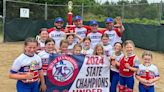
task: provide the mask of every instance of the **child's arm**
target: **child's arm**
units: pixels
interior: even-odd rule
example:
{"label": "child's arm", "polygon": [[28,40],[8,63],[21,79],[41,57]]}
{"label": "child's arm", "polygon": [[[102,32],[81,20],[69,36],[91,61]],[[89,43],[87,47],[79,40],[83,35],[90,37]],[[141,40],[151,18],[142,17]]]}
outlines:
{"label": "child's arm", "polygon": [[131,67],[129,63],[126,63],[125,66],[126,67],[132,71],[135,72],[137,72],[139,67],[139,60],[137,56],[136,55],[133,61],[133,66]]}
{"label": "child's arm", "polygon": [[58,46],[54,46],[54,48],[57,54],[59,54],[61,51],[56,47]]}
{"label": "child's arm", "polygon": [[74,35],[79,39],[78,44],[82,43],[83,39],[83,38],[76,34]]}
{"label": "child's arm", "polygon": [[32,79],[34,75],[35,74],[28,72],[30,73],[20,75],[19,73],[18,75],[18,71],[19,71],[21,67],[21,63],[19,59],[15,59],[9,74],[9,78],[18,80],[27,79]]}
{"label": "child's arm", "polygon": [[43,92],[46,91],[47,86],[46,88],[44,77],[43,70],[41,70],[43,69],[39,70],[39,74],[41,82],[40,89],[38,90]]}
{"label": "child's arm", "polygon": [[22,75],[18,75],[20,74],[10,72],[9,74],[9,78],[18,80],[29,79],[29,80],[33,78],[34,74],[29,72],[29,73]]}
{"label": "child's arm", "polygon": [[130,63],[126,63],[125,66],[126,67],[132,71],[135,72],[139,71],[138,70],[138,68],[132,67],[128,64]]}
{"label": "child's arm", "polygon": [[155,82],[156,81],[157,81],[161,78],[159,77],[155,77],[154,79],[150,79],[148,83],[150,84]]}

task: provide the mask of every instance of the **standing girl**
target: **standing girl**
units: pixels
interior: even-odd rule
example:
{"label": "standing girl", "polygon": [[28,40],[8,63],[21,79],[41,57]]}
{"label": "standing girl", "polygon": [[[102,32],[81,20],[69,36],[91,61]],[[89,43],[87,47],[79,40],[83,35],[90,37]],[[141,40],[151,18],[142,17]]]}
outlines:
{"label": "standing girl", "polygon": [[105,55],[108,57],[110,57],[110,55],[112,51],[112,46],[108,43],[109,39],[109,36],[107,34],[103,34],[101,37],[101,40],[103,44],[103,47],[105,51]]}
{"label": "standing girl", "polygon": [[[119,73],[118,66],[116,66],[120,63],[118,62],[121,58],[122,56],[123,58],[123,53],[120,51],[122,51],[122,47],[123,47],[121,43],[120,42],[116,42],[114,45],[114,47],[115,51],[112,51],[111,54],[111,58],[112,60],[111,59],[112,64],[113,67],[109,68],[111,69],[110,72],[110,79],[111,83],[110,90],[112,92],[117,92],[116,89],[119,79]],[[113,60],[112,57],[113,54],[115,54],[115,61],[112,61]]]}
{"label": "standing girl", "polygon": [[104,49],[102,45],[101,44],[97,44],[94,49],[93,54],[93,55],[104,56],[105,54],[104,53]]}
{"label": "standing girl", "polygon": [[87,37],[86,36],[83,40],[84,47],[83,47],[81,52],[82,54],[91,55],[93,54],[93,49],[90,48],[91,40],[91,39]]}
{"label": "standing girl", "polygon": [[[69,53],[73,53],[73,49],[74,45],[78,43],[79,44],[81,44],[83,40],[84,39],[76,34],[69,34],[66,36],[66,40],[70,43],[69,44],[67,52]],[[76,43],[75,41],[74,43],[74,36],[78,38],[80,40]]]}
{"label": "standing girl", "polygon": [[145,51],[142,55],[143,64],[140,64],[139,67],[138,72],[136,74],[136,78],[140,81],[139,84],[139,91],[142,92],[155,92],[154,88],[155,82],[159,80],[160,78],[158,70],[156,66],[152,64],[151,65],[152,55],[149,51]]}
{"label": "standing girl", "polygon": [[13,64],[9,74],[9,78],[18,80],[16,86],[17,91],[20,92],[37,92],[38,90],[38,79],[40,75],[41,83],[42,83],[40,89],[43,91],[47,90],[46,89],[42,67],[41,58],[37,55],[35,54],[37,47],[38,43],[35,38],[28,38],[25,40],[25,44],[24,46],[25,52],[21,54],[18,58],[16,58]]}
{"label": "standing girl", "polygon": [[[133,92],[134,81],[133,74],[133,73],[138,71],[139,60],[137,56],[137,55],[134,54],[133,51],[135,47],[134,43],[132,42],[134,41],[128,40],[124,42],[125,52],[126,50],[127,55],[124,55],[122,59],[120,60],[119,73],[119,82],[120,80],[119,92],[124,92],[125,90],[129,92]],[[126,85],[127,87],[124,86]]]}

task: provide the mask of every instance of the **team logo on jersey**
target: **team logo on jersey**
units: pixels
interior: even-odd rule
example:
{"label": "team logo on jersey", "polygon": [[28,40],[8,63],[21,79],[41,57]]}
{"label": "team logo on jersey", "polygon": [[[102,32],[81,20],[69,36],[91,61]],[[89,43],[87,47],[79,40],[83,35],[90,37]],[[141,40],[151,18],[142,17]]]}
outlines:
{"label": "team logo on jersey", "polygon": [[72,57],[64,55],[56,57],[54,60],[52,60],[48,67],[47,72],[48,79],[49,79],[52,84],[59,86],[64,86],[69,84],[73,82],[77,75],[79,70],[77,62]]}

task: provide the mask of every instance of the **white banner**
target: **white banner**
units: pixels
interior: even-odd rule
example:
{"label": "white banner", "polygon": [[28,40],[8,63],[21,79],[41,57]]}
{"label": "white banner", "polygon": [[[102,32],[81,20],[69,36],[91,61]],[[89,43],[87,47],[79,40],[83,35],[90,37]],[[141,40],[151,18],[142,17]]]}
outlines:
{"label": "white banner", "polygon": [[110,84],[110,75],[109,77],[110,69],[110,63],[107,57],[106,56],[102,57],[99,56],[87,55],[84,60],[84,62],[79,72],[70,89],[69,88],[69,92],[109,92]]}

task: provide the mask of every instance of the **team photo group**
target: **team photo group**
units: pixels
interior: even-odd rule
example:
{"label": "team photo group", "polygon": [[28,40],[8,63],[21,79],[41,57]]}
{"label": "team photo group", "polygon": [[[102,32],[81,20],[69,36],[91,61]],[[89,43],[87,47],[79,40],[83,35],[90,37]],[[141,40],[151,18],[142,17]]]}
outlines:
{"label": "team photo group", "polygon": [[[131,39],[122,42],[121,38],[125,29],[121,22],[123,21],[119,16],[115,20],[108,16],[104,21],[105,21],[106,28],[100,28],[98,22],[94,20],[90,21],[90,25],[83,25],[83,21],[81,17],[77,15],[74,19],[75,26],[68,26],[64,29],[61,28],[64,26],[64,20],[60,17],[56,18],[54,22],[54,27],[49,29],[45,28],[41,28],[39,32],[39,37],[35,38],[31,37],[25,39],[24,46],[24,52],[18,57],[14,61],[9,74],[9,78],[18,80],[16,86],[17,92],[47,92],[47,87],[46,83],[48,74],[47,71],[49,63],[50,63],[49,58],[52,54],[64,55],[73,56],[71,55],[82,56],[95,55],[101,57],[106,57],[110,63],[109,67],[110,75],[109,84],[108,89],[109,87],[110,92],[134,92],[133,89],[135,81],[134,82],[134,77],[139,80],[138,88],[139,92],[155,92],[154,86],[156,81],[160,80],[160,76],[157,67],[151,63],[153,56],[150,51],[146,51],[142,53],[142,60],[139,60],[138,56],[133,52],[135,45]],[[63,75],[61,76],[66,76],[63,70],[68,70],[67,67],[60,67],[56,69]],[[87,92],[102,92],[100,91],[84,91]],[[59,63],[64,65],[63,60]],[[52,92],[58,92],[57,90]],[[57,64],[54,66],[57,67]],[[78,62],[80,61],[75,61]],[[78,91],[81,92],[83,91]]]}

